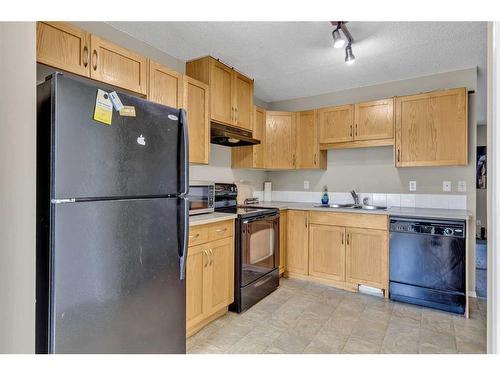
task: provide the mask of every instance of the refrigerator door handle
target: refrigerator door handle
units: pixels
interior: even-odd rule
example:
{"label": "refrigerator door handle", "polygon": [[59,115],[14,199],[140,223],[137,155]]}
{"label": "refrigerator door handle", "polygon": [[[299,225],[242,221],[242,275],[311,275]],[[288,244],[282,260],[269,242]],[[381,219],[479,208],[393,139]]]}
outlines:
{"label": "refrigerator door handle", "polygon": [[189,148],[188,127],[185,109],[180,109],[179,113],[180,117],[180,124],[182,129],[182,133],[181,156],[181,162],[183,170],[180,177],[180,182],[179,180],[181,186],[180,191],[180,195],[187,195],[189,191]]}
{"label": "refrigerator door handle", "polygon": [[187,197],[180,197],[183,215],[183,219],[179,225],[180,237],[182,241],[180,248],[181,249],[179,256],[180,276],[180,280],[184,280],[186,272],[186,264],[188,253],[189,229],[189,203]]}

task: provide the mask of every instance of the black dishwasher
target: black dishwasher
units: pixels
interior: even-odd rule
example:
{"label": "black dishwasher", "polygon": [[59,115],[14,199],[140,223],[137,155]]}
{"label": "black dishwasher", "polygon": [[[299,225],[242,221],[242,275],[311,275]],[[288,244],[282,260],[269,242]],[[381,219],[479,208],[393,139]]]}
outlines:
{"label": "black dishwasher", "polygon": [[465,312],[466,298],[466,282],[465,278],[466,254],[466,226],[464,221],[438,220],[415,218],[406,218],[390,217],[390,280],[389,293],[391,299],[462,314]]}

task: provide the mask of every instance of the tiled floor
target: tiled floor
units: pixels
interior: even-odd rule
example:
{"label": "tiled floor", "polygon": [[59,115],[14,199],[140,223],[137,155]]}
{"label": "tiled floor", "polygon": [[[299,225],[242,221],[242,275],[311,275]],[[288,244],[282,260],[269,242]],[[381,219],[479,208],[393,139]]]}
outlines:
{"label": "tiled floor", "polygon": [[375,297],[342,291],[331,287],[292,279],[282,279],[282,284],[279,289],[242,314],[229,313],[207,326],[187,341],[188,353],[370,353],[484,353],[486,349],[486,305],[484,300],[471,299],[471,317],[468,321],[463,317],[438,311],[390,301]]}

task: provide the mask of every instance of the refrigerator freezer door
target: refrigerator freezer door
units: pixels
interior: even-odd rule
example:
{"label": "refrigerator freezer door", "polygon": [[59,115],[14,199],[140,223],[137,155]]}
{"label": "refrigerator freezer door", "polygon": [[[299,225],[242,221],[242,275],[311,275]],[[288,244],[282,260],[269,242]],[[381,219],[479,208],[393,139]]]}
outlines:
{"label": "refrigerator freezer door", "polygon": [[93,119],[96,97],[98,88],[58,74],[52,78],[55,96],[52,97],[54,111],[52,121],[53,185],[51,199],[75,198],[128,197],[177,195],[184,192],[186,166],[188,161],[183,157],[188,146],[183,143],[186,137],[182,130],[187,129],[187,124],[181,124],[182,115],[180,110],[153,103],[140,98],[124,94],[119,94],[122,104],[135,107],[135,117],[123,116],[113,109],[111,126]]}
{"label": "refrigerator freezer door", "polygon": [[178,198],[158,198],[152,199],[123,200],[53,204],[55,228],[51,253],[51,288],[50,351],[57,353],[185,353],[185,302],[185,280],[180,279],[179,259],[182,239],[178,229],[182,226],[184,201]]}

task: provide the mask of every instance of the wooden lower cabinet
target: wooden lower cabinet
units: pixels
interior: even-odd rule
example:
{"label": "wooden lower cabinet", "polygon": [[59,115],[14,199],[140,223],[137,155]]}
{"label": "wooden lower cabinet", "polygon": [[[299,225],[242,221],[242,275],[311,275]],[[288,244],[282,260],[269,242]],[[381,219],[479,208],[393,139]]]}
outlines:
{"label": "wooden lower cabinet", "polygon": [[288,274],[308,275],[308,219],[309,211],[289,210],[287,214],[287,237],[286,242],[287,246],[286,253],[286,269]]}
{"label": "wooden lower cabinet", "polygon": [[388,238],[387,231],[362,228],[346,228],[346,281],[351,283],[367,285],[386,290],[388,281]]}
{"label": "wooden lower cabinet", "polygon": [[203,320],[205,314],[204,307],[204,295],[206,294],[205,289],[204,274],[208,259],[208,256],[206,252],[206,246],[202,245],[189,247],[186,269],[186,314],[187,328],[196,324]]}
{"label": "wooden lower cabinet", "polygon": [[[232,303],[234,298],[234,241],[233,232],[234,220],[224,222],[193,227],[190,231],[190,244],[205,241],[205,243],[189,247],[188,251],[186,279],[186,324],[187,336],[190,336],[218,317],[226,313],[228,305]],[[220,239],[210,240],[207,238],[216,238],[225,237]]]}
{"label": "wooden lower cabinet", "polygon": [[346,213],[322,211],[311,211],[287,210],[287,230],[286,251],[286,275],[299,278],[327,284],[351,291],[357,291],[359,285],[369,286],[381,289],[388,298],[389,251],[388,246],[388,217],[384,215],[357,213]]}
{"label": "wooden lower cabinet", "polygon": [[280,234],[279,257],[279,275],[283,275],[286,270],[286,254],[287,232],[287,218],[288,216],[287,211],[281,211],[280,214],[280,228],[279,226]]}
{"label": "wooden lower cabinet", "polygon": [[311,224],[309,231],[309,275],[317,277],[339,281],[345,281],[345,227],[331,226]]}

